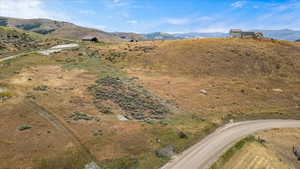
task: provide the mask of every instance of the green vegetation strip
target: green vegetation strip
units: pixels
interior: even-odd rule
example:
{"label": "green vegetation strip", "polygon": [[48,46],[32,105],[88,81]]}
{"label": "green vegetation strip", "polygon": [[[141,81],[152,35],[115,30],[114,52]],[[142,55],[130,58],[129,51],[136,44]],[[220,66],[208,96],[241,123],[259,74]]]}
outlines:
{"label": "green vegetation strip", "polygon": [[214,163],[212,167],[209,169],[219,169],[223,168],[226,163],[233,157],[235,153],[242,149],[247,143],[256,142],[262,143],[260,141],[253,136],[249,136],[238,142],[223,155],[220,157],[218,161]]}

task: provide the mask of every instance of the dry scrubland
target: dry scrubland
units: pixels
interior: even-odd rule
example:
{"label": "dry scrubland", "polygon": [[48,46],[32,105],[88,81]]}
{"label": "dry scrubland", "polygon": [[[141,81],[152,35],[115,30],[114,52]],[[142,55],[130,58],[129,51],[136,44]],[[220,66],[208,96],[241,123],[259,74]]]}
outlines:
{"label": "dry scrubland", "polygon": [[63,43],[63,40],[56,39],[48,36],[44,36],[31,32],[18,30],[4,27],[0,26],[0,58],[3,58],[7,56],[11,56],[15,54],[20,54],[21,52],[25,52],[32,51],[37,49],[48,48],[59,43]]}
{"label": "dry scrubland", "polygon": [[294,169],[299,168],[300,164],[294,156],[292,152],[292,146],[299,144],[299,129],[273,129],[275,130],[261,132],[256,134],[255,139],[260,138],[264,142],[250,141],[246,141],[244,145],[239,147],[239,151],[233,154],[230,154],[230,157],[227,158],[227,163],[218,168],[227,169],[258,169],[262,168],[273,169]]}
{"label": "dry scrubland", "polygon": [[119,57],[109,57],[107,58],[119,64],[123,65],[124,69],[132,76],[137,76],[146,87],[157,94],[163,97],[173,101],[190,112],[197,113],[200,117],[222,123],[223,120],[231,119],[245,119],[268,118],[272,117],[277,118],[299,118],[297,112],[299,112],[300,56],[300,45],[297,43],[284,41],[258,40],[249,39],[245,40],[239,39],[203,39],[199,40],[189,40],[175,41],[153,42],[145,43],[130,47],[123,46],[113,49],[109,49],[110,56],[113,54]]}
{"label": "dry scrubland", "polygon": [[[0,130],[0,148],[5,150],[0,153],[0,167],[10,169],[18,168],[51,169],[67,166],[72,162],[76,169],[82,168],[86,161],[95,160],[106,168],[117,169],[155,169],[167,162],[169,158],[161,158],[156,155],[156,151],[166,146],[174,146],[178,153],[202,138],[216,127],[231,119],[241,120],[246,119],[269,118],[299,118],[300,90],[300,45],[292,42],[267,40],[237,39],[202,39],[194,40],[110,44],[90,44],[82,43],[80,48],[72,49],[49,56],[30,54],[11,61],[0,63],[0,88],[4,89],[0,94],[0,127],[5,130]],[[55,117],[47,120],[41,116],[41,112],[48,113]],[[131,120],[123,121],[119,119],[121,114]],[[272,151],[277,158],[276,152],[265,147],[262,151]],[[64,128],[58,127],[57,123],[61,124]]]}

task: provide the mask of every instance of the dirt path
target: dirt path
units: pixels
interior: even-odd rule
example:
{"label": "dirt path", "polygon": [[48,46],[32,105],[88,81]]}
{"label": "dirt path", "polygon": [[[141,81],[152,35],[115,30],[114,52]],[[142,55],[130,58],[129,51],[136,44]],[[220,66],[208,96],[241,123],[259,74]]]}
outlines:
{"label": "dirt path", "polygon": [[81,150],[85,153],[88,158],[96,162],[97,161],[96,159],[89,150],[81,141],[79,137],[69,128],[55,116],[55,114],[48,111],[44,108],[41,106],[40,106],[34,102],[30,101],[26,102],[24,102],[24,104],[39,115],[45,119],[50,123],[58,130],[59,130],[65,134],[67,136],[76,144],[80,146]]}
{"label": "dirt path", "polygon": [[210,167],[213,163],[235,143],[242,138],[252,134],[259,131],[276,128],[296,128],[300,127],[300,121],[292,120],[259,120],[255,121],[249,121],[229,124],[225,126],[218,129],[213,133],[200,142],[193,146],[188,149],[181,154],[175,157],[174,159],[160,169],[206,169]]}
{"label": "dirt path", "polygon": [[26,52],[11,56],[0,59],[0,63],[5,61],[13,59],[24,55],[34,53],[34,51],[30,52]]}
{"label": "dirt path", "polygon": [[49,55],[53,53],[62,51],[62,50],[76,47],[80,47],[79,46],[78,44],[66,44],[62,45],[58,45],[51,48],[47,50],[36,50],[29,52],[24,52],[16,55],[10,56],[0,59],[0,63],[5,61],[13,59],[18,57],[23,56],[28,54],[37,53],[44,55]]}

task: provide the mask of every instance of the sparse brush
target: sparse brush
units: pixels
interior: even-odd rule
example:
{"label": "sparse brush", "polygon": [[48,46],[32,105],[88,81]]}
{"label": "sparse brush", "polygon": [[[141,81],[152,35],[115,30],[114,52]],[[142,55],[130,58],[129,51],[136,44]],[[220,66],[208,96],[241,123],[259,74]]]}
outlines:
{"label": "sparse brush", "polygon": [[14,95],[10,92],[0,92],[0,99],[5,97],[9,98],[13,96]]}
{"label": "sparse brush", "polygon": [[33,169],[84,169],[85,165],[86,165],[92,162],[92,160],[88,158],[84,152],[82,151],[78,151],[74,152],[68,152],[61,154],[60,154],[55,157],[50,158],[46,159],[37,160],[36,165]]}
{"label": "sparse brush", "polygon": [[19,130],[22,131],[27,130],[32,128],[32,127],[27,125],[23,125],[19,127]]}

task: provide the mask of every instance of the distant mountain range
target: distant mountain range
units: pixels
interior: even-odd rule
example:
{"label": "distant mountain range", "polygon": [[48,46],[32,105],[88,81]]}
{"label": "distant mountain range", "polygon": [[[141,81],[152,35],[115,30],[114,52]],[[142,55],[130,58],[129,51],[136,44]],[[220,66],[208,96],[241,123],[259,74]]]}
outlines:
{"label": "distant mountain range", "polygon": [[228,37],[228,34],[226,33],[191,33],[174,33],[174,34],[159,32],[154,32],[156,33],[142,34],[150,40],[178,40],[183,39],[200,38],[223,38]]}
{"label": "distant mountain range", "polygon": [[[217,32],[213,33],[168,33],[158,32],[145,34],[129,33],[120,32],[116,33],[112,33],[90,28],[83,27],[70,23],[66,22],[62,22],[48,19],[20,19],[4,17],[0,17],[0,26],[15,28],[33,32],[46,35],[51,35],[63,38],[79,40],[86,36],[93,36],[97,37],[100,41],[123,41],[123,42],[135,40],[139,41],[156,40],[177,40],[195,38],[222,38],[229,37],[229,33],[221,33]],[[285,40],[295,41],[300,39],[300,31],[285,29],[281,30],[254,30],[252,31],[260,32],[264,33],[265,37],[270,38]]]}
{"label": "distant mountain range", "polygon": [[141,34],[134,33],[120,32],[115,32],[117,33],[112,33],[113,35],[119,37],[119,38],[131,41],[131,40],[140,41],[147,41],[148,39],[148,38]]}
{"label": "distant mountain range", "polygon": [[283,40],[287,40],[294,41],[300,39],[300,31],[293,30],[287,29],[283,29],[281,30],[255,30],[253,31],[261,32],[263,33],[265,37],[270,38],[278,39]]}
{"label": "distant mountain range", "polygon": [[[221,33],[217,32],[213,33],[179,33],[171,34],[165,33],[158,32],[154,33],[144,34],[148,39],[153,40],[176,40],[194,38],[224,38],[229,37],[229,33]],[[250,30],[253,31],[258,32],[262,32],[266,38],[270,38],[284,40],[288,40],[292,41],[299,40],[300,38],[300,31],[298,31],[287,29],[283,29],[281,30]]]}
{"label": "distant mountain range", "polygon": [[184,39],[184,38],[176,36],[175,34],[172,34],[160,32],[156,32],[152,33],[144,34],[142,35],[144,36],[149,40],[177,40]]}

